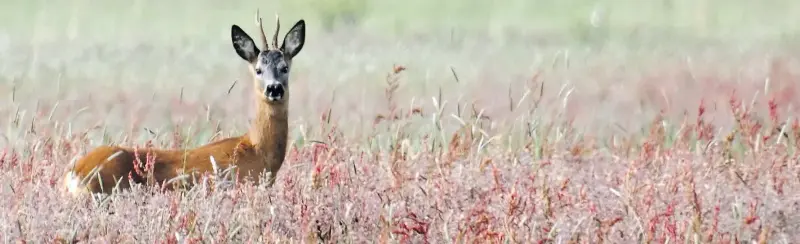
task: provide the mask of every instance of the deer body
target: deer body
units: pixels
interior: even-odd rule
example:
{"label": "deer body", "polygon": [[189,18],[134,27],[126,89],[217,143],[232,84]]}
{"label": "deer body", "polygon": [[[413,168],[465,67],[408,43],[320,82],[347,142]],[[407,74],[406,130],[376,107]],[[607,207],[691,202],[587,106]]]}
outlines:
{"label": "deer body", "polygon": [[[249,69],[253,75],[256,115],[248,132],[243,135],[224,139],[192,149],[178,150],[170,150],[145,148],[137,149],[120,146],[99,146],[78,160],[65,176],[64,183],[68,192],[74,195],[85,193],[110,193],[116,188],[124,189],[130,187],[129,182],[147,184],[165,184],[164,188],[170,190],[176,189],[173,185],[168,183],[183,176],[200,176],[207,173],[213,173],[215,166],[221,171],[233,165],[239,182],[250,180],[258,184],[263,173],[269,173],[268,184],[272,185],[283,163],[286,154],[288,134],[288,82],[291,59],[303,48],[305,32],[305,24],[303,20],[298,21],[286,35],[281,46],[277,45],[277,36],[280,26],[278,22],[271,49],[268,43],[259,17],[258,25],[261,31],[263,51],[256,47],[255,43],[238,25],[233,25],[231,29],[232,44],[237,54],[249,63]],[[153,158],[151,176],[138,174],[147,166],[148,153]]]}

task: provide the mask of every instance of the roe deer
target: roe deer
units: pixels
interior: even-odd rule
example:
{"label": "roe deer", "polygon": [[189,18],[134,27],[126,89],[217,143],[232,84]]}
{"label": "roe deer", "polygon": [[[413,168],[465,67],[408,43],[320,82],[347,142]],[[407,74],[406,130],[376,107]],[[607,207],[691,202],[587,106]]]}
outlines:
{"label": "roe deer", "polygon": [[[254,85],[256,113],[248,132],[241,136],[224,139],[197,148],[176,150],[156,149],[137,149],[119,146],[100,146],[76,161],[72,168],[65,175],[64,183],[68,193],[75,195],[86,193],[101,193],[110,194],[114,188],[125,189],[130,187],[129,181],[140,184],[161,184],[167,191],[177,188],[168,182],[172,179],[190,174],[204,174],[220,168],[235,166],[239,183],[248,178],[258,184],[262,173],[269,172],[268,186],[272,186],[286,156],[288,128],[289,73],[293,58],[303,49],[305,38],[305,23],[302,18],[287,32],[281,45],[277,46],[280,23],[276,15],[276,29],[270,46],[265,35],[261,19],[256,12],[257,24],[260,30],[263,51],[259,49],[251,37],[237,25],[231,26],[231,38],[234,49],[238,56],[248,62]],[[150,179],[137,173],[139,167],[144,170],[148,152],[153,156]],[[217,165],[212,165],[211,157]]]}

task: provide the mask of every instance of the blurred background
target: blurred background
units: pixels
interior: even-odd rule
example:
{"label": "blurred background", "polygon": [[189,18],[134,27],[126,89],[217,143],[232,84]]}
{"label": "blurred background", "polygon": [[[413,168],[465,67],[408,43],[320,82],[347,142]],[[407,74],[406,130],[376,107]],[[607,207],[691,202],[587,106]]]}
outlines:
{"label": "blurred background", "polygon": [[[307,20],[307,42],[294,63],[291,81],[293,116],[300,123],[317,120],[320,114],[332,108],[337,120],[348,120],[367,128],[375,115],[386,109],[384,94],[386,75],[395,64],[405,66],[397,98],[407,109],[414,102],[429,112],[434,105],[431,98],[443,90],[443,97],[452,103],[475,103],[492,115],[501,118],[512,100],[528,99],[538,92],[539,82],[545,82],[545,102],[555,114],[569,114],[586,127],[633,126],[640,122],[629,118],[649,118],[662,107],[695,107],[707,91],[726,85],[762,88],[769,56],[789,54],[798,41],[800,2],[787,0],[756,1],[740,0],[662,0],[640,1],[618,0],[507,0],[499,1],[457,0],[424,1],[352,0],[234,1],[184,0],[163,1],[143,0],[69,1],[5,0],[0,8],[0,93],[4,97],[3,113],[9,114],[20,108],[55,118],[68,118],[77,128],[88,128],[100,121],[113,132],[138,131],[137,125],[169,131],[172,125],[162,125],[165,119],[175,123],[225,117],[224,128],[243,130],[250,101],[238,95],[248,95],[249,79],[244,62],[234,53],[229,38],[230,25],[238,24],[254,37],[258,34],[254,19],[256,9],[260,9],[267,33],[274,31],[274,15],[279,13],[283,26],[281,36],[300,18]],[[686,68],[708,71],[709,76],[723,74],[711,84],[685,78]],[[687,99],[665,98],[677,95]],[[768,85],[781,86],[780,80]],[[746,66],[749,70],[732,72]],[[77,110],[88,116],[74,115]]]}

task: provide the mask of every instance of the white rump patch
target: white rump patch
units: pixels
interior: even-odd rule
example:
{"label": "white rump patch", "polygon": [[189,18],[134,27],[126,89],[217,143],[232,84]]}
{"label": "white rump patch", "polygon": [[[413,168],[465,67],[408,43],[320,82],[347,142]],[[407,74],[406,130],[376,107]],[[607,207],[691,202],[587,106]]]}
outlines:
{"label": "white rump patch", "polygon": [[74,196],[78,196],[86,191],[82,183],[81,185],[81,180],[75,172],[71,171],[70,171],[65,175],[64,182],[65,186],[68,192]]}

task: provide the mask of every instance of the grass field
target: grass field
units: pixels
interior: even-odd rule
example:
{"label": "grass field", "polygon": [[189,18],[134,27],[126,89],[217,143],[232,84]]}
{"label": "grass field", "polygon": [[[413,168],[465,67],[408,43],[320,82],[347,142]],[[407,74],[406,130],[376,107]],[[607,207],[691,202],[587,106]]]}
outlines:
{"label": "grass field", "polygon": [[[506,0],[495,3],[474,0],[408,1],[365,0],[225,1],[193,0],[75,1],[10,0],[0,8],[0,237],[3,243],[44,243],[64,241],[96,243],[261,243],[265,242],[388,243],[797,243],[800,214],[800,92],[800,2],[785,0],[762,1],[728,0],[589,1]],[[194,147],[245,132],[252,116],[250,75],[230,44],[230,25],[237,24],[254,36],[256,8],[260,9],[270,33],[279,13],[284,31],[301,17],[308,22],[305,48],[294,61],[290,83],[290,150],[274,187],[209,183],[185,192],[162,192],[144,186],[100,199],[65,198],[59,183],[70,162],[100,144],[173,148]]]}

